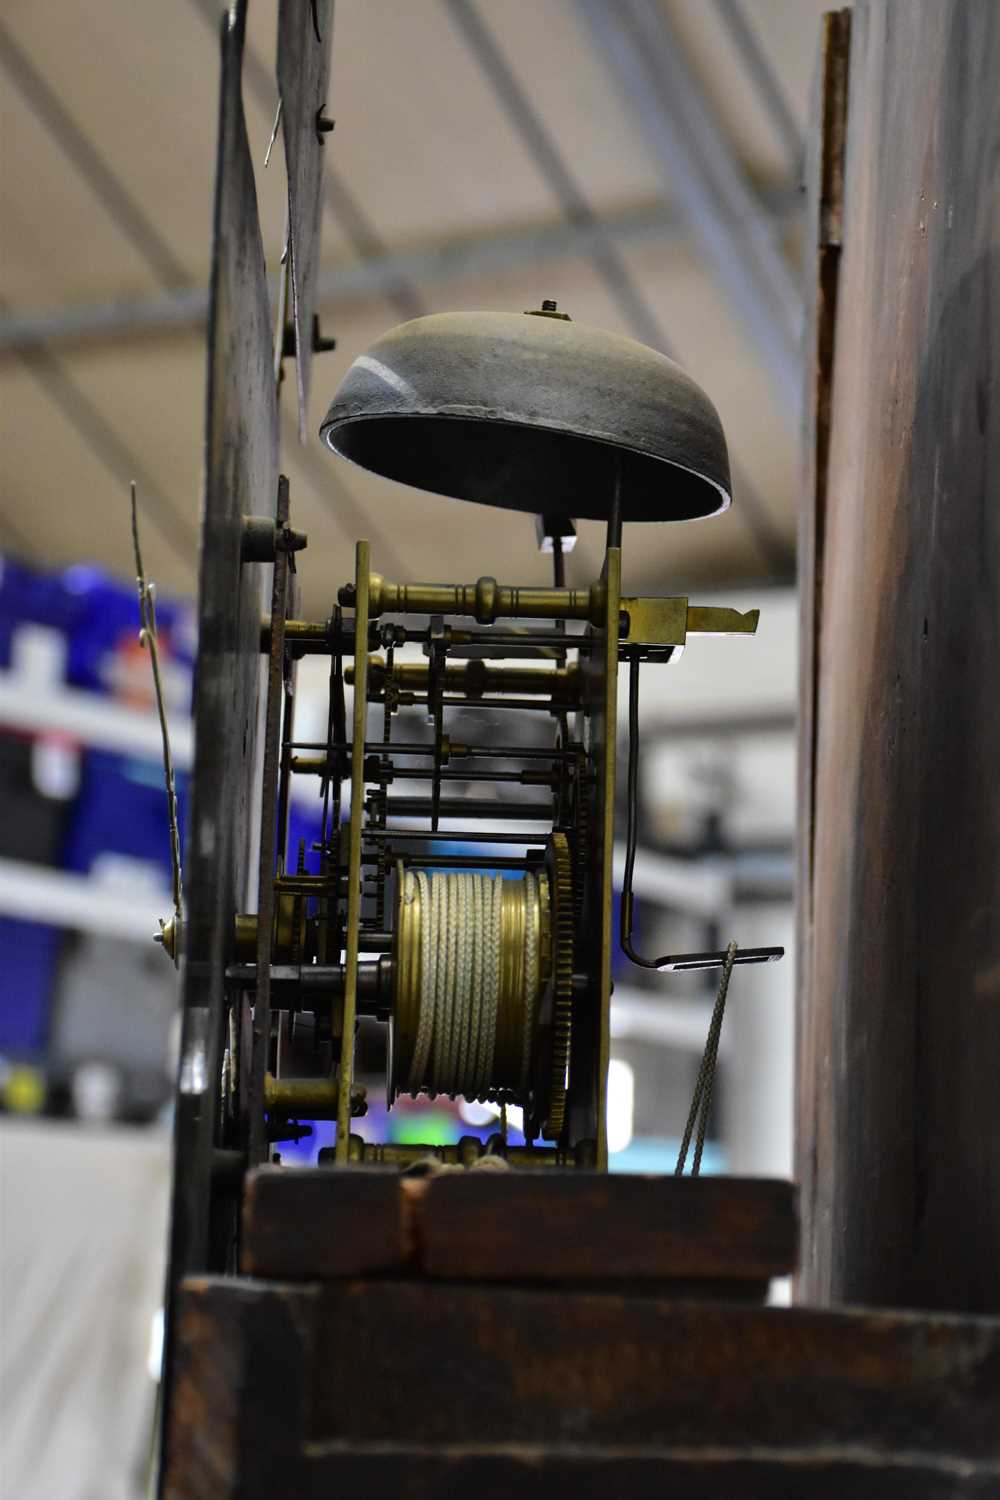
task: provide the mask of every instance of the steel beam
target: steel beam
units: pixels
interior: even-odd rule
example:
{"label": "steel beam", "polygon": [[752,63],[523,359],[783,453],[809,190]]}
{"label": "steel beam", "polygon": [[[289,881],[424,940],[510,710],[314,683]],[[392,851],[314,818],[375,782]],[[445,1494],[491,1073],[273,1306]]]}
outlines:
{"label": "steel beam", "polygon": [[445,0],[451,19],[557,201],[569,224],[585,226],[599,232],[591,252],[593,263],[621,309],[635,336],[645,343],[669,353],[657,313],[633,277],[616,243],[607,237],[576,176],[556,144],[525,87],[521,84],[503,53],[489,24],[485,21],[470,0]]}
{"label": "steel beam", "polygon": [[[485,234],[328,267],[318,278],[318,299],[325,308],[391,294],[392,288],[412,282],[437,283],[473,278],[590,256],[610,238],[620,244],[669,246],[685,239],[685,230],[677,215],[664,205],[652,204],[629,210],[591,224],[577,225],[562,222]],[[181,288],[138,299],[113,299],[48,309],[6,310],[0,314],[0,352],[73,342],[86,342],[202,327],[208,308],[207,286]],[[775,189],[766,198],[771,211],[786,223],[797,210],[798,198],[793,189]]]}
{"label": "steel beam", "polygon": [[804,165],[805,147],[803,134],[791,110],[780,76],[761,45],[758,34],[746,12],[743,0],[714,0],[715,8],[755,87],[762,105],[771,119],[772,124],[787,153],[789,167],[800,174]]}
{"label": "steel beam", "polygon": [[656,0],[621,0],[613,7],[604,0],[578,0],[579,8],[629,108],[638,121],[663,178],[665,188],[700,243],[720,283],[747,326],[778,385],[781,398],[796,423],[801,398],[800,339],[803,299],[781,245],[780,228],[752,189],[703,92],[687,66],[666,9]]}
{"label": "steel beam", "polygon": [[[154,479],[142,459],[118,434],[84,388],[56,353],[41,342],[28,348],[17,348],[13,351],[17,360],[60,411],[82,440],[120,485],[123,502],[131,482],[136,481],[140,508],[171,551],[190,568],[197,551],[197,534],[192,523]],[[0,322],[4,320],[6,304],[0,297]]]}
{"label": "steel beam", "polygon": [[[596,236],[590,257],[636,337],[674,359],[675,353],[656,311],[633,276],[617,244],[590,205],[571,168],[559,150],[525,88],[521,85],[482,15],[469,0],[446,0],[450,15],[506,113],[561,206],[569,224],[590,229]],[[743,470],[734,464],[734,479],[743,514],[760,552],[777,579],[794,573],[794,557]]]}
{"label": "steel beam", "polygon": [[186,279],[186,269],[126,186],[110,169],[101,155],[71,117],[50,85],[0,20],[0,64],[28,107],[107,211],[111,219],[165,286],[182,286]]}

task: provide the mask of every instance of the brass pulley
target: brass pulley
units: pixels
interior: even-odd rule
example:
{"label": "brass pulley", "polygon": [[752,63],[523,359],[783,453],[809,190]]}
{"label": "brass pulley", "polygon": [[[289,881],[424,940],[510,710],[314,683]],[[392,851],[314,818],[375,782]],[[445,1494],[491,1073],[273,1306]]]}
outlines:
{"label": "brass pulley", "polygon": [[460,1095],[468,1099],[523,1097],[528,1087],[536,1023],[542,994],[551,972],[550,900],[547,876],[528,873],[516,879],[473,873],[418,872],[401,872],[398,884],[390,1100],[400,1092]]}
{"label": "brass pulley", "polygon": [[[395,990],[390,1035],[389,1103],[401,1093],[441,1094],[520,1103],[540,1124],[558,1114],[560,1128],[568,1057],[568,1009],[572,971],[572,899],[566,859],[561,859],[556,883],[551,866],[518,877],[414,870],[398,871],[394,953]],[[560,1055],[558,1087],[552,1087],[554,1051]],[[553,1045],[560,1026],[565,1033],[566,1046]]]}

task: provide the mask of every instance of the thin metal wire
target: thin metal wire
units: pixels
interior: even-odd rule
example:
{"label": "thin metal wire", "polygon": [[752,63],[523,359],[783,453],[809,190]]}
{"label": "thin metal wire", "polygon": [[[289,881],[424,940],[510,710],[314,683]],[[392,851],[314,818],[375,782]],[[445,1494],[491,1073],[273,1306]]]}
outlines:
{"label": "thin metal wire", "polygon": [[180,924],[182,904],[182,886],[179,823],[175,779],[159,662],[158,639],[155,606],[155,585],[145,577],[139,540],[136,487],[134,480],[130,485],[131,523],[141,623],[139,643],[149,651],[161,734],[170,837],[173,906],[176,922]]}
{"label": "thin metal wire", "polygon": [[614,456],[614,479],[611,504],[607,522],[606,541],[606,548],[621,548],[623,519],[622,514],[622,457],[619,449]]}
{"label": "thin metal wire", "polygon": [[[643,968],[658,970],[700,970],[719,967],[728,962],[728,956],[720,952],[704,952],[683,954],[667,954],[648,960],[636,951],[632,939],[634,907],[633,884],[638,835],[639,673],[641,657],[634,651],[630,655],[627,782],[627,823],[625,861],[620,906],[620,947],[630,961]],[[737,960],[740,964],[767,962],[780,958],[784,952],[780,947],[742,949]]]}
{"label": "thin metal wire", "polygon": [[660,968],[659,962],[645,960],[635,952],[632,943],[634,870],[637,848],[638,822],[638,769],[639,735],[638,721],[639,711],[639,674],[640,662],[637,655],[630,660],[629,685],[627,787],[627,818],[626,847],[620,910],[620,941],[622,949],[630,960],[642,967]]}
{"label": "thin metal wire", "polygon": [[[566,585],[565,557],[562,536],[554,533],[552,541],[553,575],[554,587],[563,589]],[[556,744],[565,745],[569,738],[569,722],[567,710],[561,707],[554,715],[554,735]],[[554,650],[553,654],[558,664],[564,667],[568,659],[568,653],[565,646],[566,620],[555,620],[553,624],[553,633],[560,638],[561,644]]]}
{"label": "thin metal wire", "polygon": [[711,1106],[721,1029],[724,1017],[729,984],[738,949],[738,944],[734,941],[729,944],[710,1023],[704,1051],[675,1169],[675,1175],[683,1175],[692,1133],[697,1119],[697,1133],[691,1175],[698,1176],[700,1172],[705,1137]]}
{"label": "thin metal wire", "polygon": [[[264,159],[264,168],[268,168],[270,159],[276,140],[283,110],[283,101],[279,93],[279,96],[274,118],[272,129]],[[287,246],[286,248],[286,255],[282,257],[283,263],[287,254]]]}

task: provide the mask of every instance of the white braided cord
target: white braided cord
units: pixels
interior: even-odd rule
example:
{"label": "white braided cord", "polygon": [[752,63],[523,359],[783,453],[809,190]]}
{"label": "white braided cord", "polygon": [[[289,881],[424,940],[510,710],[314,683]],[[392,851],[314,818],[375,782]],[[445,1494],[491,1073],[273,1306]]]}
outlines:
{"label": "white braided cord", "polygon": [[460,971],[464,963],[465,934],[467,925],[465,895],[468,882],[459,875],[451,875],[448,880],[452,885],[449,927],[449,982],[452,1001],[451,1018],[445,1088],[451,1098],[455,1098],[462,1034],[467,1026],[467,1013],[468,993],[462,991]]}
{"label": "white braided cord", "polygon": [[438,948],[438,987],[436,1003],[433,1058],[435,1084],[438,1090],[445,1089],[452,1010],[452,995],[449,970],[453,969],[454,943],[450,941],[449,921],[452,892],[452,876],[444,875],[431,878],[432,892],[440,890],[440,913],[436,923],[434,939]]}
{"label": "white braided cord", "polygon": [[468,1078],[468,1061],[472,1018],[477,1010],[476,997],[472,987],[473,954],[476,946],[473,916],[475,881],[462,880],[460,884],[457,940],[458,944],[458,957],[456,973],[456,1027],[457,1031],[455,1089],[459,1086],[457,1081]]}
{"label": "white braided cord", "polygon": [[530,1068],[531,1045],[534,1028],[534,1001],[538,986],[539,956],[538,883],[534,874],[526,873],[525,878],[525,923],[522,1046],[519,1086],[523,1098],[527,1092]]}
{"label": "white braided cord", "polygon": [[503,879],[498,873],[487,886],[489,904],[486,920],[487,935],[483,1001],[485,1042],[482,1070],[478,1080],[479,1089],[476,1098],[484,1096],[488,1090],[493,1068],[499,1000],[501,957],[501,918]]}
{"label": "white braided cord", "polygon": [[[428,962],[430,986],[428,1001],[431,1016],[430,1043],[424,1073],[424,1079],[433,1072],[437,1030],[440,1025],[441,1003],[440,991],[443,974],[442,956],[440,946],[435,940],[435,934],[440,926],[444,897],[444,884],[439,884],[435,893],[435,883],[428,877],[428,895],[429,923],[427,930],[427,941],[432,950]],[[436,1089],[429,1092],[432,1098],[436,1096]]]}
{"label": "white braided cord", "polygon": [[487,877],[479,875],[472,878],[474,895],[472,920],[474,929],[473,956],[473,969],[470,988],[470,1042],[466,1076],[463,1081],[465,1098],[477,1099],[481,1091],[482,1060],[485,1054],[487,1018],[484,1002],[484,993],[489,962],[487,934],[490,905],[490,885]]}
{"label": "white braided cord", "polygon": [[[497,1091],[493,1078],[501,982],[501,923],[504,877],[467,873],[433,874],[408,872],[404,878],[403,899],[409,904],[420,894],[420,956],[417,1030],[406,1090],[413,1095],[425,1090],[433,1098],[438,1091],[472,1100],[486,1098]],[[539,975],[538,879],[528,872],[524,880],[523,1011],[519,1055],[519,1089],[524,1096],[528,1087]]]}
{"label": "white braided cord", "polygon": [[412,902],[414,890],[419,890],[421,919],[421,961],[420,984],[421,1001],[417,1033],[407,1088],[411,1095],[416,1096],[421,1087],[426,1069],[433,1032],[434,1009],[433,1005],[434,987],[433,967],[436,955],[431,935],[432,929],[431,899],[428,876],[422,870],[414,874],[408,873],[405,878],[404,898]]}

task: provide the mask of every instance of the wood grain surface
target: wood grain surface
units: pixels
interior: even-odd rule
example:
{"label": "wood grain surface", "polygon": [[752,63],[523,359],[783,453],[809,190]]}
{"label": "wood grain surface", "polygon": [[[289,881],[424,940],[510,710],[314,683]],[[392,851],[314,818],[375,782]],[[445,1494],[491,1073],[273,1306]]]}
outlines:
{"label": "wood grain surface", "polygon": [[263,1167],[249,1175],[244,1211],[242,1268],[253,1275],[320,1280],[346,1276],[396,1274],[455,1280],[568,1283],[573,1282],[681,1281],[716,1296],[725,1282],[732,1297],[751,1290],[761,1296],[769,1279],[794,1269],[796,1240],[795,1194],[791,1183],[759,1179],[654,1177],[580,1172],[453,1172],[419,1180],[380,1170],[303,1170]]}
{"label": "wood grain surface", "polygon": [[[799,624],[796,914],[796,989],[798,1000],[798,1041],[796,1179],[808,1204],[813,1236],[823,1232],[816,1220],[816,1164],[812,1150],[818,1113],[827,1101],[827,1080],[817,1071],[815,1027],[819,1018],[809,982],[812,952],[814,839],[818,719],[816,707],[822,604],[836,316],[843,242],[844,173],[846,153],[851,11],[841,9],[823,17],[810,104],[806,169],[806,318],[802,445],[803,486],[798,535]],[[800,1275],[796,1287],[804,1289],[808,1280]]]}
{"label": "wood grain surface", "polygon": [[182,1296],[177,1392],[166,1492],[172,1498],[333,1494],[353,1482],[359,1493],[459,1496],[474,1482],[477,1495],[560,1493],[572,1482],[581,1494],[913,1497],[987,1495],[1000,1486],[1000,1320],[892,1313],[729,1307],[616,1294],[391,1281],[285,1285],[219,1279],[191,1280]]}
{"label": "wood grain surface", "polygon": [[853,9],[840,263],[825,499],[825,542],[815,556],[818,616],[810,691],[816,719],[804,748],[813,818],[806,904],[811,921],[802,976],[799,1161],[803,1188],[803,1296],[808,1300],[986,1311],[1000,1307],[1000,494],[1000,11],[992,0],[864,0]]}
{"label": "wood grain surface", "polygon": [[262,1167],[248,1174],[244,1200],[240,1268],[247,1275],[293,1279],[325,1280],[340,1277],[405,1273],[413,1258],[409,1205],[399,1172],[388,1170]]}

